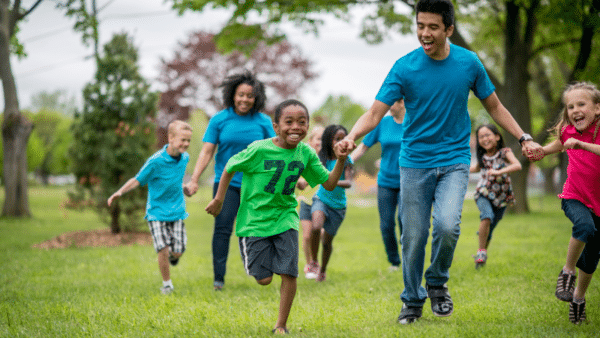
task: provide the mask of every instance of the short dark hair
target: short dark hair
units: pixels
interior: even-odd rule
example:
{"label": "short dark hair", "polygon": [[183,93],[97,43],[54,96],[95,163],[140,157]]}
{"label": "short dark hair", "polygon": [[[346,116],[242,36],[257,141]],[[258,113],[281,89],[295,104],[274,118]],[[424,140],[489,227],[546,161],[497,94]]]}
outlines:
{"label": "short dark hair", "polygon": [[301,107],[305,110],[308,120],[309,116],[308,110],[307,108],[303,103],[298,100],[293,99],[289,99],[282,102],[275,108],[274,117],[274,122],[278,124],[280,119],[282,110],[289,106],[293,106],[296,105]]}
{"label": "short dark hair", "polygon": [[258,112],[264,109],[266,101],[265,87],[263,83],[256,78],[250,71],[244,70],[243,72],[231,75],[226,78],[221,85],[223,95],[223,99],[225,107],[234,107],[234,99],[235,93],[239,85],[244,84],[248,84],[253,88],[253,92],[255,99],[254,104],[249,113],[253,113]]}
{"label": "short dark hair", "polygon": [[416,5],[416,12],[417,16],[420,12],[432,13],[442,15],[442,21],[446,29],[449,27],[454,25],[455,18],[454,17],[454,6],[450,0],[420,0]]}

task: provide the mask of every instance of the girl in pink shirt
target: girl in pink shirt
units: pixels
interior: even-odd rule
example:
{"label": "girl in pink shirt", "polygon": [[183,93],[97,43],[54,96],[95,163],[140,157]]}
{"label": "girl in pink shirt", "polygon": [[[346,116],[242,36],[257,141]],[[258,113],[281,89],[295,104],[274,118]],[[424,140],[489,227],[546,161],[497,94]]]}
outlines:
{"label": "girl in pink shirt", "polygon": [[[585,320],[585,294],[600,258],[600,198],[600,137],[598,132],[600,128],[600,91],[592,83],[578,82],[567,87],[563,93],[564,108],[561,119],[554,129],[557,135],[557,139],[544,147],[544,156],[566,150],[569,160],[567,171],[567,179],[560,195],[562,209],[573,224],[572,235],[568,247],[566,262],[559,275],[555,295],[560,300],[570,302],[569,320],[577,325]],[[578,268],[579,279],[575,288],[576,274],[575,267]],[[529,157],[532,161],[539,158]]]}

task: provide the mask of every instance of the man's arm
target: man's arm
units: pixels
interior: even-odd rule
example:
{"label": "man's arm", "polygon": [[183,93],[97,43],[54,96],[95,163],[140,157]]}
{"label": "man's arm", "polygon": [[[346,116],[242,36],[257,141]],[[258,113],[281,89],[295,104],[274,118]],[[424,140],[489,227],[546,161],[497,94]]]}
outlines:
{"label": "man's arm", "polygon": [[380,101],[375,100],[370,109],[362,115],[357,121],[350,132],[341,142],[344,149],[353,150],[356,146],[355,144],[356,140],[373,130],[379,123],[389,109],[390,106]]}
{"label": "man's arm", "polygon": [[[518,140],[520,139],[524,132],[510,113],[503,105],[498,98],[496,93],[494,92],[486,98],[481,101],[484,107],[495,122],[499,124],[503,129],[507,131]],[[537,143],[531,140],[521,142],[522,151],[523,155],[531,158],[542,154],[543,152],[542,147]]]}

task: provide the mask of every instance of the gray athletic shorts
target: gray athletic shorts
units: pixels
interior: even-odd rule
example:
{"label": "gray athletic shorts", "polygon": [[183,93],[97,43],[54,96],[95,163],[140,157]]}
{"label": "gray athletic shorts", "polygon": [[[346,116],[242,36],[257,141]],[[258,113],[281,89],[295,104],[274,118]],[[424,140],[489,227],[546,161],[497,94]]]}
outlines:
{"label": "gray athletic shorts", "polygon": [[294,229],[290,229],[282,233],[268,237],[239,237],[239,243],[240,251],[246,273],[258,280],[266,278],[276,274],[280,275],[284,274],[294,277],[298,277],[298,231]]}
{"label": "gray athletic shorts", "polygon": [[313,204],[312,202],[311,212],[313,213],[316,211],[323,211],[326,218],[324,223],[323,228],[330,236],[335,236],[345,217],[346,208],[342,209],[335,209],[330,207],[324,203],[315,195],[313,198]]}
{"label": "gray athletic shorts", "polygon": [[311,206],[303,201],[300,201],[299,218],[301,221],[305,220],[312,221]]}
{"label": "gray athletic shorts", "polygon": [[185,226],[183,219],[171,222],[155,221],[147,221],[152,235],[155,250],[158,252],[167,246],[170,246],[171,252],[178,253],[183,253],[186,248],[187,238]]}

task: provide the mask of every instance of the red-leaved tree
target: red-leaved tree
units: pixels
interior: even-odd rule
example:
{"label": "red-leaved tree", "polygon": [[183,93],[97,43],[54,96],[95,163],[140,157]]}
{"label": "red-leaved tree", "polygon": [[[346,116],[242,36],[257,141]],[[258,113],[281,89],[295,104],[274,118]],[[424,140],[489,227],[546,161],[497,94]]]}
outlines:
{"label": "red-leaved tree", "polygon": [[267,97],[266,113],[270,112],[278,103],[287,98],[297,98],[300,90],[308,81],[315,79],[317,75],[312,69],[312,62],[303,56],[299,48],[284,40],[271,46],[261,42],[249,56],[235,51],[228,54],[220,53],[214,41],[214,34],[199,31],[191,34],[188,41],[180,44],[171,60],[162,60],[159,81],[166,87],[162,92],[156,119],[157,127],[157,141],[159,146],[166,144],[166,128],[169,122],[176,119],[187,120],[191,112],[198,109],[210,116],[223,108],[220,85],[227,75],[247,69],[253,73],[266,85]]}

